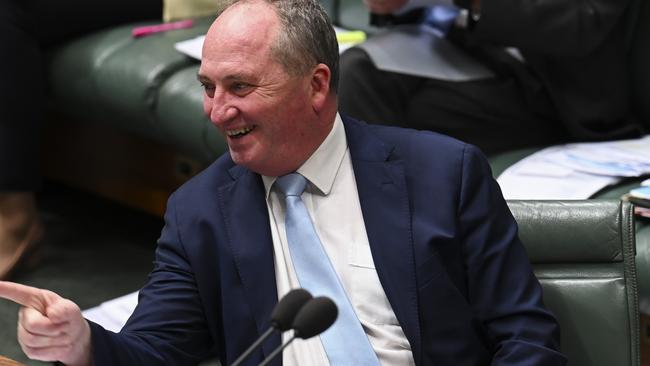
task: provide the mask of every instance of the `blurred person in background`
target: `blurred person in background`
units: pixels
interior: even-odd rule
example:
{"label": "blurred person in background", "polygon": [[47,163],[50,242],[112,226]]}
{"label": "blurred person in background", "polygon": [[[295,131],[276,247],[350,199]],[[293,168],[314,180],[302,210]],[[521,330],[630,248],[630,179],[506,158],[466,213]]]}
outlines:
{"label": "blurred person in background", "polygon": [[162,15],[162,0],[119,0],[92,2],[77,0],[48,1],[44,0],[2,0],[0,4],[0,101],[0,280],[9,278],[19,265],[31,262],[30,257],[43,234],[43,226],[39,217],[35,195],[42,187],[41,156],[41,140],[48,94],[47,53],[53,47],[82,35],[118,24],[144,20],[160,20]]}

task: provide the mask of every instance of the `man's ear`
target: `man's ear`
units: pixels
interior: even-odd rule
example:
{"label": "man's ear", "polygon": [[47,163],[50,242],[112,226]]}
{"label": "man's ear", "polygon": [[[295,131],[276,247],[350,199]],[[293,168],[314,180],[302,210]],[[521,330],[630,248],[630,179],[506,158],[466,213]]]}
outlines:
{"label": "man's ear", "polygon": [[311,92],[312,106],[317,113],[323,109],[330,93],[330,86],[331,72],[328,66],[321,63],[314,68],[311,75]]}

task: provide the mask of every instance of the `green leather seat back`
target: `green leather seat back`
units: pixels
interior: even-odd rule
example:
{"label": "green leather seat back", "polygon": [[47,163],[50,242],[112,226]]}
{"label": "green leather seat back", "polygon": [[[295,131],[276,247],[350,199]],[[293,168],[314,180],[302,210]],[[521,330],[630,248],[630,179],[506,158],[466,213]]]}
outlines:
{"label": "green leather seat back", "polygon": [[192,28],[161,33],[135,39],[131,35],[131,28],[147,23],[128,24],[96,32],[67,43],[53,51],[49,68],[52,104],[66,116],[87,123],[103,123],[167,145],[201,162],[209,163],[225,150],[225,144],[202,111],[201,90],[195,72],[187,72],[191,68],[197,69],[198,61],[178,52],[173,46],[177,42],[205,34],[213,18],[196,19]]}
{"label": "green leather seat back", "polygon": [[167,79],[160,87],[158,93],[158,102],[155,107],[155,112],[160,128],[165,134],[165,141],[172,141],[177,150],[202,162],[207,164],[227,150],[227,145],[221,134],[204,113],[202,108],[203,98],[203,90],[197,79],[200,64],[196,62],[176,72]]}
{"label": "green leather seat back", "polygon": [[508,201],[509,206],[519,226],[519,232],[537,276],[543,286],[545,303],[554,313],[560,323],[562,350],[568,357],[570,366],[615,366],[639,365],[639,326],[635,258],[634,223],[631,204],[616,200],[590,200],[586,201]]}

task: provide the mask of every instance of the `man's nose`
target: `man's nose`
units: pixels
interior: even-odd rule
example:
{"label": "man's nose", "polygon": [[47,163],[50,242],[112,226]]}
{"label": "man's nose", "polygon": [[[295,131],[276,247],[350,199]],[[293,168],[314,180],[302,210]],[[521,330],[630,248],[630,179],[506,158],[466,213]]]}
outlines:
{"label": "man's nose", "polygon": [[238,109],[229,101],[225,93],[215,91],[214,97],[210,99],[211,105],[209,116],[213,124],[218,126],[223,124],[235,118],[238,113]]}

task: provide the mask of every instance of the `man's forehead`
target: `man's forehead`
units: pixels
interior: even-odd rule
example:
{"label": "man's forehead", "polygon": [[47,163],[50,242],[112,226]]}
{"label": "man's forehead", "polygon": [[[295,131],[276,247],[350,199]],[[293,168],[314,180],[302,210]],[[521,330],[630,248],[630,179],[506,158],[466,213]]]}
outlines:
{"label": "man's forehead", "polygon": [[277,23],[277,16],[273,7],[264,1],[260,0],[253,0],[236,3],[224,11],[216,20],[214,26],[222,32],[231,30],[240,31],[243,29],[251,27],[260,31],[270,28]]}
{"label": "man's forehead", "polygon": [[238,3],[229,8],[220,15],[207,33],[203,48],[202,64],[200,74],[213,77],[218,74],[220,78],[224,78],[232,73],[237,75],[259,73],[258,66],[266,63],[270,56],[272,40],[276,38],[279,22],[273,8],[263,1]]}
{"label": "man's forehead", "polygon": [[274,34],[279,22],[273,8],[268,4],[262,1],[237,3],[224,11],[215,21],[206,35],[206,43],[216,43],[220,44],[229,41],[238,43],[255,44],[259,46],[263,44],[268,44]]}
{"label": "man's forehead", "polygon": [[241,51],[253,52],[266,50],[275,37],[279,22],[272,7],[261,0],[252,2],[236,3],[221,14],[212,25],[207,34],[204,44],[204,57],[208,55],[220,54],[224,52]]}

